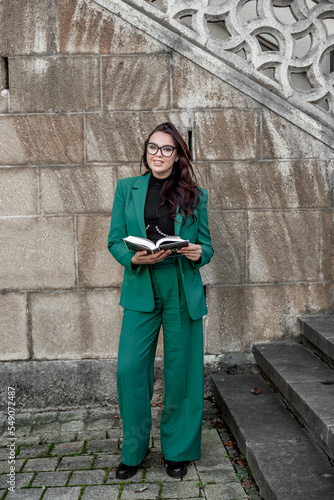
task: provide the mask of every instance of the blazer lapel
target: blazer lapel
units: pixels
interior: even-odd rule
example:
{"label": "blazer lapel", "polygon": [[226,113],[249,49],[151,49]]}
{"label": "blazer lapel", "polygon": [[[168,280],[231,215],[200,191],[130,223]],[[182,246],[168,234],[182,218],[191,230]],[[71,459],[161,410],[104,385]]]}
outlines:
{"label": "blazer lapel", "polygon": [[140,176],[132,188],[132,193],[134,204],[136,214],[139,226],[143,237],[147,237],[146,233],[144,217],[144,209],[147,192],[150,177],[150,173],[146,175]]}
{"label": "blazer lapel", "polygon": [[177,207],[176,220],[175,218],[174,227],[174,232],[175,236],[179,236],[180,234],[181,227],[183,220],[181,215],[179,211],[179,207]]}

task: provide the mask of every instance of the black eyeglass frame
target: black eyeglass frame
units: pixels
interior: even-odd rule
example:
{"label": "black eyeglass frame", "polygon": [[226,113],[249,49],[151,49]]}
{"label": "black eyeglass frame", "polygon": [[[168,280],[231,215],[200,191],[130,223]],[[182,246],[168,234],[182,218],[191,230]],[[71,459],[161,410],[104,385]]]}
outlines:
{"label": "black eyeglass frame", "polygon": [[[151,155],[152,155],[156,154],[160,149],[162,156],[167,157],[171,157],[173,154],[175,149],[176,151],[177,149],[177,148],[170,145],[165,145],[161,147],[160,147],[154,143],[150,143],[150,142],[146,144],[146,152]],[[162,149],[166,147],[171,148],[172,148],[173,151],[172,152],[170,155],[165,155],[162,150]],[[151,145],[152,145],[156,147],[157,149],[154,153],[150,153],[148,150],[148,146]]]}

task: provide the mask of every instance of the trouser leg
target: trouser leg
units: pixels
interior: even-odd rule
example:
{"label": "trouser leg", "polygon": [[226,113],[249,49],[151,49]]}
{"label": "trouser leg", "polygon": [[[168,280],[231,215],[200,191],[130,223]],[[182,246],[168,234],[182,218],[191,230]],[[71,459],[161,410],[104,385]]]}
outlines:
{"label": "trouser leg", "polygon": [[162,313],[164,349],[165,396],[160,428],[161,432],[161,445],[164,458],[174,461],[185,461],[198,459],[201,454],[201,438],[204,394],[203,341],[202,319],[194,321],[190,318],[180,275],[177,265],[171,272],[170,266],[155,271],[156,284],[158,288],[164,304]]}
{"label": "trouser leg", "polygon": [[117,375],[117,386],[120,411],[123,422],[122,462],[128,465],[137,465],[143,460],[149,444],[151,425],[151,411],[150,402],[153,394],[154,374],[154,359],[161,321],[160,313],[156,310],[152,313],[145,313],[128,310],[124,310],[122,326],[119,344]]}

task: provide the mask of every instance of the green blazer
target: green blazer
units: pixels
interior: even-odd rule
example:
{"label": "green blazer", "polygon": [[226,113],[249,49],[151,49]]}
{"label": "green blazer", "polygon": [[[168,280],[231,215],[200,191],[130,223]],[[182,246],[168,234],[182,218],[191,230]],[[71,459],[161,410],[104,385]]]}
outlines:
{"label": "green blazer", "polygon": [[[116,260],[125,267],[121,294],[120,305],[127,309],[145,312],[152,312],[154,308],[154,297],[150,274],[148,266],[144,265],[132,267],[131,262],[133,252],[128,250],[122,239],[127,236],[147,237],[145,228],[144,209],[150,174],[137,177],[132,177],[119,180],[117,184],[112,213],[110,229],[108,240],[108,249]],[[207,201],[207,193],[204,189],[203,194],[200,198],[200,202],[196,213],[197,219],[193,224],[190,217],[183,221],[181,215],[177,214],[174,226],[176,235],[202,246],[202,253],[200,262],[196,264],[183,256],[177,258],[180,268],[190,317],[194,320],[199,319],[208,312],[199,268],[209,262],[213,254],[209,229],[206,205]]]}

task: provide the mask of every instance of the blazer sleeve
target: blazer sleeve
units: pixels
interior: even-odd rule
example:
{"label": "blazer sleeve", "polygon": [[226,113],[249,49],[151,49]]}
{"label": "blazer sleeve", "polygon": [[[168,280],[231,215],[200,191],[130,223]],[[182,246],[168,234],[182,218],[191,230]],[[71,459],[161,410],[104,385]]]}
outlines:
{"label": "blazer sleeve", "polygon": [[209,263],[214,253],[214,250],[211,243],[211,239],[208,220],[207,205],[208,199],[207,190],[202,189],[203,196],[202,194],[198,208],[198,234],[196,243],[201,245],[202,249],[202,252],[200,260],[195,262],[190,260],[190,262],[194,270],[199,268]]}
{"label": "blazer sleeve", "polygon": [[134,255],[132,251],[128,250],[123,240],[124,237],[128,236],[126,227],[125,212],[126,197],[123,190],[122,182],[118,181],[116,188],[112,212],[110,230],[108,237],[108,248],[113,257],[131,273],[137,274],[142,266],[132,266],[131,259]]}

